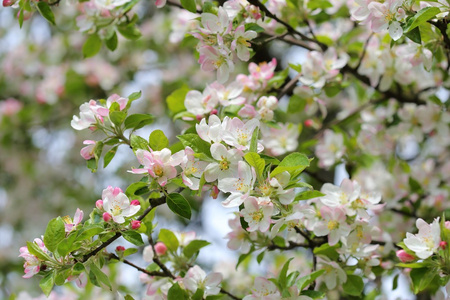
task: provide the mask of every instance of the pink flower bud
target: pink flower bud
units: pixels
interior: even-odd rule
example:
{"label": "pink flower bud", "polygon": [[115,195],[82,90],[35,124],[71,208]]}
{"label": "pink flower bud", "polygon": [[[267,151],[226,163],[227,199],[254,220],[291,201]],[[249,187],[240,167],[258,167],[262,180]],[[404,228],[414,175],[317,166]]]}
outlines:
{"label": "pink flower bud", "polygon": [[446,248],[448,244],[446,241],[442,241],[439,243],[439,247],[443,249],[447,249]]}
{"label": "pink flower bud", "polygon": [[112,217],[111,214],[107,213],[109,212],[104,212],[103,215],[103,220],[106,222],[110,221]]}
{"label": "pink flower bud", "polygon": [[219,190],[217,186],[213,186],[211,189],[211,191],[210,195],[213,199],[217,199],[219,192]]}
{"label": "pink flower bud", "polygon": [[165,244],[161,242],[157,242],[155,245],[155,250],[158,255],[164,255],[166,253],[167,249],[166,245]]}
{"label": "pink flower bud", "polygon": [[117,252],[121,252],[125,251],[125,247],[123,246],[117,246],[115,251]]}
{"label": "pink flower bud", "polygon": [[103,201],[101,200],[97,200],[95,204],[96,208],[100,210],[103,210]]}
{"label": "pink flower bud", "polygon": [[12,0],[3,0],[3,6],[6,7],[10,6],[14,4],[14,1]]}
{"label": "pink flower bud", "polygon": [[140,228],[141,224],[141,221],[136,220],[132,220],[131,223],[132,229],[136,230]]}
{"label": "pink flower bud", "polygon": [[132,200],[130,204],[131,205],[137,206],[141,204],[140,203],[139,200],[135,199],[136,200]]}
{"label": "pink flower bud", "polygon": [[[31,18],[32,14],[32,12],[24,11],[23,12],[23,20],[25,21]],[[17,18],[21,17],[20,16],[21,10],[19,10],[17,14]]]}
{"label": "pink flower bud", "polygon": [[407,253],[406,251],[402,250],[398,250],[396,253],[397,257],[404,263],[410,262],[415,260],[416,258],[416,257],[412,255]]}
{"label": "pink flower bud", "polygon": [[212,109],[211,112],[211,114],[217,115],[218,111],[217,109]]}
{"label": "pink flower bud", "polygon": [[450,231],[450,221],[446,221],[445,224],[445,228],[449,229]]}
{"label": "pink flower bud", "polygon": [[308,119],[304,121],[304,125],[307,127],[311,127],[313,124],[313,120],[312,119]]}

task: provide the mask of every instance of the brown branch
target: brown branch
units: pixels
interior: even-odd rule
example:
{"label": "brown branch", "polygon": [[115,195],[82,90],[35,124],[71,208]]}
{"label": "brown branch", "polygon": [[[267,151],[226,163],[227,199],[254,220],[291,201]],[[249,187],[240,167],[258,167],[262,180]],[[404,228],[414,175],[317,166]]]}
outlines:
{"label": "brown branch", "polygon": [[267,7],[258,0],[249,0],[249,3],[257,7],[262,11],[269,17],[275,20],[279,23],[285,26],[288,32],[292,35],[298,35],[302,40],[306,41],[311,42],[318,45],[322,50],[326,50],[327,46],[324,44],[316,40],[305,35],[294,28],[291,25],[284,21],[279,18],[267,9]]}
{"label": "brown branch", "polygon": [[279,100],[286,94],[293,90],[295,87],[295,85],[298,81],[302,74],[300,73],[299,73],[285,85],[279,93],[278,92],[277,99]]}
{"label": "brown branch", "polygon": [[149,271],[136,265],[129,261],[124,259],[121,260],[118,256],[112,253],[110,253],[109,256],[110,259],[113,259],[121,261],[126,264],[136,269],[141,272],[146,274],[150,276],[167,277],[168,277],[165,273],[156,271]]}
{"label": "brown branch", "polygon": [[294,249],[298,247],[307,248],[311,248],[310,244],[308,243],[297,243],[290,241],[289,242],[289,246],[280,246],[273,243],[268,246],[267,249],[270,251],[277,250],[275,249],[282,250],[289,250]]}
{"label": "brown branch", "polygon": [[[167,0],[166,4],[170,6],[176,7],[182,9],[186,9],[179,3],[175,2],[168,0]],[[202,10],[198,10],[197,8],[196,12],[199,14],[203,13],[202,12]]]}
{"label": "brown branch", "polygon": [[362,53],[357,65],[355,66],[355,70],[359,70],[358,69],[360,66],[366,54],[368,45],[371,38],[373,37],[374,33],[372,32],[369,36],[364,45]]}
{"label": "brown branch", "polygon": [[[92,251],[88,253],[83,256],[82,262],[86,262],[90,257],[94,256],[99,252],[105,248],[120,237],[122,236],[122,232],[116,232],[116,234],[112,237],[103,243],[98,247]],[[149,212],[154,208],[165,203],[165,196],[160,198],[154,199],[150,199],[150,206],[146,209],[142,215],[137,218],[137,220],[141,221]]]}

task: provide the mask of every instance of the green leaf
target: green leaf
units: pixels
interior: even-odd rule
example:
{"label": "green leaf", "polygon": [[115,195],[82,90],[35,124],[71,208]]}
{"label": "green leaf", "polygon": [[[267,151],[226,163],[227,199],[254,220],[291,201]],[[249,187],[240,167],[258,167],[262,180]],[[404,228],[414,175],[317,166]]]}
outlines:
{"label": "green leaf", "polygon": [[259,133],[259,126],[257,129],[256,127],[252,134],[252,137],[250,143],[250,147],[249,151],[252,152],[257,152],[258,139]]}
{"label": "green leaf", "polygon": [[112,111],[114,112],[110,112],[109,116],[112,123],[117,126],[120,127],[121,125],[124,121],[127,115],[125,112],[121,111]]}
{"label": "green leaf", "polygon": [[131,94],[128,96],[129,102],[129,103],[134,101],[140,98],[142,94],[142,93],[140,90],[139,92],[135,92]]}
{"label": "green leaf", "polygon": [[76,276],[80,274],[85,271],[85,267],[84,267],[83,263],[77,262],[72,268],[72,273],[75,277]]}
{"label": "green leaf", "polygon": [[144,244],[141,234],[137,233],[136,231],[130,230],[128,231],[126,231],[122,232],[122,235],[125,239],[126,240],[133,244],[137,246],[143,246]]}
{"label": "green leaf", "polygon": [[125,194],[129,197],[136,195],[140,195],[141,193],[138,191],[142,191],[149,192],[148,185],[146,182],[143,182],[139,181],[141,182],[136,182],[131,184],[126,190]]}
{"label": "green leaf", "polygon": [[254,31],[258,33],[260,32],[264,32],[265,31],[262,27],[255,23],[246,23],[245,26],[245,31],[249,31],[250,30]]}
{"label": "green leaf", "polygon": [[291,257],[283,266],[283,267],[279,275],[278,281],[280,286],[282,290],[289,287],[287,285],[287,274],[289,267],[289,265],[291,261],[293,258]]}
{"label": "green leaf", "polygon": [[324,273],[325,273],[325,270],[322,269],[309,274],[309,275],[304,276],[297,280],[296,284],[300,291],[304,289],[312,283],[320,276]]}
{"label": "green leaf", "polygon": [[104,166],[102,167],[106,168],[114,157],[117,151],[118,147],[119,146],[115,146],[105,154],[104,159]]}
{"label": "green leaf", "polygon": [[134,114],[127,117],[124,124],[126,129],[132,129],[136,130],[141,128],[154,122],[154,116],[150,114]]}
{"label": "green leaf", "polygon": [[149,146],[147,141],[143,138],[139,136],[132,134],[130,140],[132,149],[135,152],[140,149],[149,151]]}
{"label": "green leaf", "polygon": [[87,225],[80,230],[76,239],[76,241],[83,241],[91,238],[94,236],[99,234],[104,231],[104,229],[102,225]]}
{"label": "green leaf", "polygon": [[399,263],[394,266],[414,269],[419,268],[423,268],[427,266],[427,264],[422,262],[423,263]]}
{"label": "green leaf", "polygon": [[166,245],[169,250],[174,252],[178,249],[179,245],[179,242],[177,238],[173,232],[167,229],[161,229],[159,233],[158,239]]}
{"label": "green leaf", "polygon": [[191,300],[201,300],[203,299],[204,291],[204,290],[200,288],[199,287],[191,298]]}
{"label": "green leaf", "polygon": [[308,296],[309,297],[313,299],[323,299],[325,297],[325,293],[320,291],[308,290],[303,290],[300,295]]}
{"label": "green leaf", "polygon": [[59,217],[54,219],[53,219],[48,223],[44,236],[44,243],[47,249],[52,252],[55,252],[60,241],[61,242],[65,237],[65,228],[64,221]]}
{"label": "green leaf", "polygon": [[336,261],[339,257],[339,255],[336,249],[338,246],[339,245],[330,246],[327,242],[319,247],[314,248],[313,252],[317,255],[323,255],[328,257],[332,260]]}
{"label": "green leaf", "polygon": [[291,113],[297,113],[303,111],[306,106],[307,102],[299,96],[295,94],[293,94],[290,98],[289,100],[288,111],[286,112]]}
{"label": "green leaf", "polygon": [[318,191],[314,190],[312,191],[307,191],[297,194],[294,201],[306,200],[315,198],[324,196],[326,195]]}
{"label": "green leaf", "polygon": [[176,90],[169,95],[166,99],[167,104],[169,109],[172,113],[173,115],[182,111],[186,110],[184,103],[186,96],[190,89],[187,85],[183,85],[182,87]]}
{"label": "green leaf", "polygon": [[93,262],[90,266],[90,272],[89,277],[95,277],[95,278],[100,285],[100,283],[112,290],[112,287],[107,275],[100,270]]}
{"label": "green leaf", "polygon": [[47,2],[39,1],[41,2],[37,2],[37,9],[42,16],[50,23],[54,25],[56,25],[55,22],[55,18],[53,13],[50,7]]}
{"label": "green leaf", "polygon": [[34,242],[27,241],[27,247],[30,254],[34,255],[39,258],[39,259],[44,261],[52,259],[45,253],[44,253],[42,249]]}
{"label": "green leaf", "polygon": [[66,256],[70,251],[71,253],[72,248],[74,245],[75,240],[77,236],[77,233],[73,232],[68,237],[64,239],[59,243],[57,247],[57,252],[62,256]]}
{"label": "green leaf", "polygon": [[167,299],[170,300],[188,300],[189,298],[188,294],[180,287],[178,283],[176,283],[168,290]]}
{"label": "green leaf", "polygon": [[406,33],[410,31],[420,25],[435,17],[436,15],[440,13],[440,9],[436,7],[425,7],[415,14],[412,18],[408,20],[406,27],[404,29],[404,33]]}
{"label": "green leaf", "polygon": [[183,197],[183,195],[175,193],[171,193],[173,194],[169,194],[166,198],[166,202],[169,208],[175,213],[180,216],[184,218],[189,219],[191,218],[191,208],[188,201]]}
{"label": "green leaf", "polygon": [[259,255],[258,253],[257,260],[258,264],[260,264],[264,257],[266,252],[264,251],[262,251]]}
{"label": "green leaf", "polygon": [[129,24],[131,25],[119,25],[117,28],[120,34],[124,37],[130,40],[135,40],[139,39],[142,35],[140,31],[134,24]]}
{"label": "green leaf", "polygon": [[163,131],[159,130],[154,130],[150,135],[149,139],[149,143],[151,148],[156,151],[159,151],[165,148],[169,147],[169,141],[167,137],[165,135]]}
{"label": "green leaf", "polygon": [[253,152],[250,152],[244,155],[244,157],[250,166],[254,167],[259,177],[262,177],[265,165],[265,160],[261,158],[260,157],[257,153]]}
{"label": "green leaf", "polygon": [[404,35],[414,42],[418,44],[420,44],[422,43],[421,34],[419,28],[420,27],[417,27],[406,33],[404,33]]}
{"label": "green leaf", "polygon": [[108,49],[112,51],[113,51],[117,48],[118,44],[118,39],[117,34],[114,30],[114,32],[110,38],[105,41],[105,43]]}
{"label": "green leaf", "polygon": [[188,147],[188,146],[196,153],[203,153],[210,157],[211,157],[211,154],[210,149],[211,145],[205,141],[200,138],[197,134],[183,134],[185,135],[180,135],[176,137],[180,140],[184,147]]}
{"label": "green leaf", "polygon": [[42,278],[39,284],[40,287],[44,294],[48,297],[52,290],[55,283],[55,272],[53,269],[53,271],[46,274],[44,278]]}
{"label": "green leaf", "polygon": [[123,253],[123,257],[125,257],[133,254],[138,252],[138,249],[136,248],[130,248],[126,249]]}
{"label": "green leaf", "polygon": [[302,69],[302,65],[300,64],[296,64],[288,63],[289,67],[295,71],[299,73],[301,73]]}
{"label": "green leaf", "polygon": [[298,173],[302,172],[305,168],[309,166],[310,162],[310,161],[307,156],[301,153],[295,152],[294,152],[285,157],[277,167],[271,172],[270,176],[272,177],[285,171],[287,171],[292,174],[293,173]]}
{"label": "green leaf", "polygon": [[362,294],[364,287],[364,283],[361,277],[354,275],[347,275],[347,280],[343,285],[343,290],[348,294],[354,296],[359,296]]}
{"label": "green leaf", "polygon": [[127,294],[124,298],[126,300],[135,300],[131,295]]}
{"label": "green leaf", "polygon": [[94,56],[100,51],[102,44],[102,42],[100,38],[97,34],[92,34],[94,35],[90,35],[84,44],[82,50],[84,57],[86,58]]}
{"label": "green leaf", "polygon": [[192,240],[183,250],[183,254],[188,258],[190,258],[202,248],[211,244],[207,241],[203,240]]}
{"label": "green leaf", "polygon": [[181,5],[187,10],[193,13],[196,13],[196,1],[194,0],[181,0]]}
{"label": "green leaf", "polygon": [[313,10],[317,9],[321,9],[323,10],[327,8],[333,7],[333,6],[329,1],[325,0],[316,0],[312,1],[309,1],[307,5],[307,8],[312,11]]}

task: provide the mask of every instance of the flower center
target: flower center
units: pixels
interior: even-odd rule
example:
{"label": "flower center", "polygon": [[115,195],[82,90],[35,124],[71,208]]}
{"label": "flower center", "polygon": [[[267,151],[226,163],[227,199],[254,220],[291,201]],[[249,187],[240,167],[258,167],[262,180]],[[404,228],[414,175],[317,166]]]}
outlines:
{"label": "flower center", "polygon": [[327,226],[330,231],[333,230],[337,229],[339,227],[339,223],[335,220],[330,220],[327,225]]}

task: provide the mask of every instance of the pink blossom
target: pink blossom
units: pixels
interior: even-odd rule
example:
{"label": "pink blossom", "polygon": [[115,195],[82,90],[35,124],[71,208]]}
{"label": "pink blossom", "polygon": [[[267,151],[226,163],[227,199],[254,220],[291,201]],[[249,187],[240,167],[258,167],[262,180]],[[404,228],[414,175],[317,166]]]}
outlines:
{"label": "pink blossom", "polygon": [[189,290],[194,293],[199,289],[204,290],[206,296],[209,295],[217,295],[220,291],[219,285],[222,280],[222,274],[215,272],[216,273],[211,273],[207,275],[198,265],[196,265],[189,269],[186,275],[183,279],[183,283],[185,287]]}
{"label": "pink blossom", "polygon": [[252,289],[252,294],[244,297],[243,300],[277,300],[281,299],[281,295],[276,285],[272,282],[263,277],[256,277],[255,280],[254,285]]}
{"label": "pink blossom", "polygon": [[[227,144],[236,148],[237,149],[242,151],[249,150],[253,132],[256,128],[260,126],[259,120],[253,119],[250,120],[245,123],[238,118],[233,118],[228,124],[227,130],[223,132],[223,141]],[[258,152],[261,152],[264,148],[262,144],[258,143]]]}
{"label": "pink blossom", "polygon": [[249,196],[254,184],[256,180],[256,175],[254,169],[247,164],[247,163],[243,161],[238,161],[238,176],[230,178],[225,178],[219,181],[218,187],[222,192],[227,193],[231,193],[226,200],[221,203],[225,207],[233,207],[238,206],[244,202]]}
{"label": "pink blossom", "polygon": [[202,117],[207,114],[211,113],[212,110],[217,107],[219,103],[219,99],[216,90],[210,86],[207,86],[202,94],[198,91],[194,90],[189,91],[186,95],[185,101],[184,101],[187,111],[193,114],[198,117]]}
{"label": "pink blossom", "polygon": [[185,155],[180,165],[182,171],[181,175],[184,184],[192,190],[198,190],[199,188],[200,179],[207,164],[207,163],[200,160],[194,157],[194,151],[190,147],[186,147],[184,153],[185,151]]}
{"label": "pink blossom", "polygon": [[81,222],[83,218],[83,211],[78,208],[77,208],[76,212],[73,219],[72,219],[68,216],[63,217],[63,220],[65,224],[65,232],[68,233],[75,229],[76,226],[81,223]]}
{"label": "pink blossom", "polygon": [[[121,224],[125,222],[125,217],[129,217],[135,215],[140,209],[140,205],[131,205],[127,196],[123,192],[120,188],[112,188],[110,185],[108,188],[104,189],[102,194],[103,204],[104,209],[106,214],[109,214],[115,222]],[[105,220],[105,213],[104,217]]]}
{"label": "pink blossom", "polygon": [[320,210],[321,215],[323,220],[318,222],[314,227],[314,233],[318,236],[323,236],[328,235],[328,241],[330,246],[334,246],[338,243],[340,238],[347,236],[350,232],[351,228],[346,222],[346,217],[345,212],[342,208],[338,207],[331,207],[323,206]]}
{"label": "pink blossom", "polygon": [[434,253],[436,253],[441,241],[440,235],[440,231],[439,218],[437,218],[430,224],[426,223],[424,220],[420,218],[416,220],[416,226],[419,231],[417,234],[406,233],[406,237],[403,241],[408,248],[416,254],[419,258],[424,259],[428,258]]}
{"label": "pink blossom", "polygon": [[23,104],[19,101],[13,98],[9,98],[3,101],[0,101],[0,118],[3,114],[3,116],[10,116],[14,115],[20,111],[23,107]]}
{"label": "pink blossom", "polygon": [[244,202],[244,206],[245,208],[241,210],[241,215],[250,226],[246,229],[251,232],[258,230],[262,232],[266,232],[269,228],[271,223],[271,217],[274,209],[272,203],[264,205],[259,205],[255,197],[248,197]]}
{"label": "pink blossom", "polygon": [[89,160],[95,157],[94,153],[96,144],[96,141],[90,140],[86,140],[82,142],[84,143],[82,144],[87,145],[89,146],[84,147],[81,149],[80,154],[85,160]]}
{"label": "pink blossom", "polygon": [[236,50],[238,58],[243,61],[248,61],[250,57],[250,53],[249,49],[251,45],[248,41],[253,39],[256,38],[257,34],[256,32],[251,30],[245,31],[245,29],[244,25],[241,25],[236,28],[234,35],[233,41],[231,45],[231,50]]}

